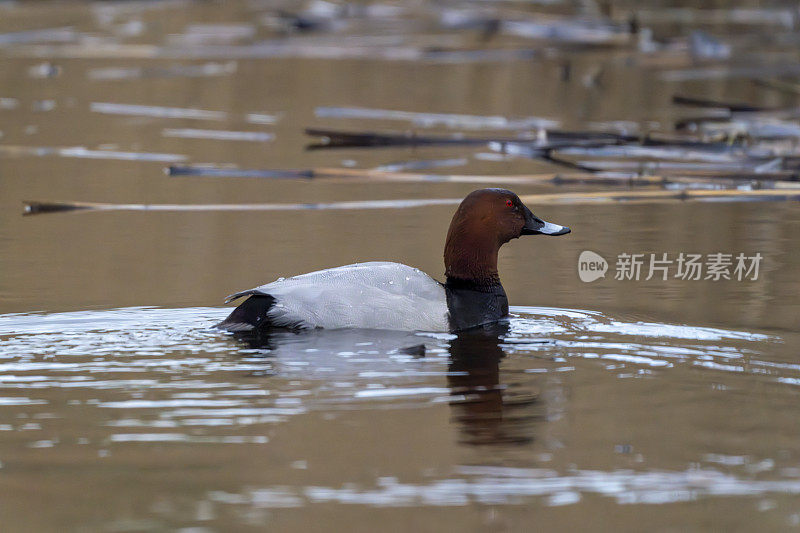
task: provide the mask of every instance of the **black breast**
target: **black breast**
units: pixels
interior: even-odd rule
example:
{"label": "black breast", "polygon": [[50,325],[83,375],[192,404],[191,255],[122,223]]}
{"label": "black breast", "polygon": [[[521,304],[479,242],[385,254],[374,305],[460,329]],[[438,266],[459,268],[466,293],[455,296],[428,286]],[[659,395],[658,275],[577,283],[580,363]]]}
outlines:
{"label": "black breast", "polygon": [[506,294],[500,283],[482,284],[449,278],[444,285],[446,294],[450,326],[451,331],[459,331],[498,321],[508,315],[508,302]]}

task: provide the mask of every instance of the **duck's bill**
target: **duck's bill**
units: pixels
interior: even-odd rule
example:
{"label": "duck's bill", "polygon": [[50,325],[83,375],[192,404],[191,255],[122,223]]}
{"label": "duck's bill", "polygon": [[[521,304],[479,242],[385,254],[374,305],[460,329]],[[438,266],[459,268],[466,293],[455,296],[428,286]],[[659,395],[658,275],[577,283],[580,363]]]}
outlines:
{"label": "duck's bill", "polygon": [[557,236],[567,234],[572,230],[568,227],[559,225],[544,221],[540,219],[528,211],[526,218],[526,222],[521,233],[523,235],[533,235],[540,234],[553,236]]}
{"label": "duck's bill", "polygon": [[544,225],[535,232],[536,233],[547,235],[556,236],[567,234],[571,232],[571,229],[568,227],[555,224],[547,222],[544,222]]}

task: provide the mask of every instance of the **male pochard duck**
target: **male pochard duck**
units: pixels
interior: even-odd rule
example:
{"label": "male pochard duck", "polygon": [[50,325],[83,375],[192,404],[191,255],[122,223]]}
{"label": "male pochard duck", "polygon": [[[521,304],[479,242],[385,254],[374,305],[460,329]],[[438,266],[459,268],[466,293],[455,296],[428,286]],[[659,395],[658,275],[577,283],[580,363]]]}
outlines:
{"label": "male pochard duck", "polygon": [[543,221],[534,215],[513,192],[502,189],[481,189],[471,193],[462,201],[452,219],[447,236],[444,253],[446,283],[442,284],[416,268],[393,262],[367,262],[318,271],[280,280],[228,296],[226,303],[249,295],[218,327],[234,332],[250,331],[264,328],[325,329],[351,328],[444,332],[462,330],[498,321],[508,314],[508,300],[499,278],[497,267],[498,251],[503,244],[523,235],[563,235],[570,232],[570,228]]}

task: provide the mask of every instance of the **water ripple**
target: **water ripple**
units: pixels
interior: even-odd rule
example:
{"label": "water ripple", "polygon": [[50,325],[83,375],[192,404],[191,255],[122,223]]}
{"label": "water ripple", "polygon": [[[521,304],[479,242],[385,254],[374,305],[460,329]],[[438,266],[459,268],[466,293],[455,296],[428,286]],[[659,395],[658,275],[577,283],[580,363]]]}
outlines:
{"label": "water ripple", "polygon": [[[169,433],[106,436],[109,443],[208,442],[255,444],[259,442],[216,432],[270,426],[311,411],[334,412],[345,410],[429,408],[445,402],[461,407],[465,442],[525,442],[526,422],[510,414],[515,405],[536,405],[538,376],[576,373],[593,367],[612,372],[616,378],[652,378],[656,372],[669,372],[680,366],[720,374],[748,374],[781,385],[795,386],[800,383],[800,365],[772,358],[770,348],[782,340],[764,333],[620,320],[593,311],[551,308],[516,307],[500,336],[477,338],[461,335],[350,330],[275,333],[265,342],[248,344],[210,327],[226,315],[228,308],[195,308],[173,309],[139,307],[98,311],[0,315],[0,392],[0,418],[4,409],[29,409],[28,416],[49,405],[58,412],[66,405],[86,405],[98,413],[86,420],[108,430],[114,427],[172,429]],[[504,422],[486,431],[487,412],[501,411]],[[425,357],[407,355],[403,347],[424,345]],[[174,432],[180,428],[203,428],[203,437]],[[550,402],[548,417],[558,417],[558,402]]]}

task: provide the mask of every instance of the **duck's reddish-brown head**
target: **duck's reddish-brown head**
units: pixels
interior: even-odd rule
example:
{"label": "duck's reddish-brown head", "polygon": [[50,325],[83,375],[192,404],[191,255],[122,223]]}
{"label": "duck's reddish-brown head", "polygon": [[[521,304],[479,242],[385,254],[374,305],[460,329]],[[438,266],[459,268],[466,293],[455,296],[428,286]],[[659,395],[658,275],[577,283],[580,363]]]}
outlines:
{"label": "duck's reddish-brown head", "polygon": [[445,246],[444,257],[447,278],[465,280],[483,284],[499,283],[497,268],[497,257],[499,249],[503,244],[521,236],[541,234],[555,236],[570,233],[570,228],[546,222],[535,216],[522,202],[516,194],[508,190],[492,188],[477,190],[469,194],[459,206],[450,224]]}

